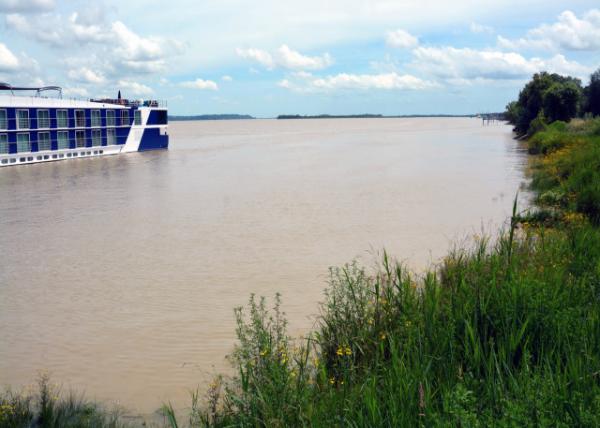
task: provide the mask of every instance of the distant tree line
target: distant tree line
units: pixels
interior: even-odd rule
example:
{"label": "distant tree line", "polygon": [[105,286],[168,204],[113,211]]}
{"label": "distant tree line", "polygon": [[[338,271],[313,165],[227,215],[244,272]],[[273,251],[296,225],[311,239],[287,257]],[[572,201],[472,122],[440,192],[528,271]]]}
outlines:
{"label": "distant tree line", "polygon": [[530,82],[526,84],[519,94],[518,100],[509,103],[506,107],[505,116],[510,123],[514,124],[516,133],[520,136],[533,134],[545,124],[560,120],[566,122],[573,118],[581,116],[600,116],[600,68],[591,75],[589,86],[583,87],[580,79],[543,72],[535,74]]}

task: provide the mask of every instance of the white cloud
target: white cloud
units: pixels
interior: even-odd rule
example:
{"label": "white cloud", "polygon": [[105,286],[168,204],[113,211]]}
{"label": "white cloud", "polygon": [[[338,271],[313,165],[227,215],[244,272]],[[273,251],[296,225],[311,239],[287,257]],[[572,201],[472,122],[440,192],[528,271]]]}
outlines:
{"label": "white cloud", "polygon": [[291,49],[286,45],[282,45],[277,51],[277,62],[281,67],[293,70],[316,70],[325,68],[331,65],[333,61],[330,55],[326,53],[321,56],[316,56],[312,57],[304,55]]}
{"label": "white cloud", "polygon": [[81,67],[81,68],[69,70],[68,75],[69,78],[76,81],[95,84],[99,84],[104,83],[105,77],[100,73],[94,71],[86,67]]}
{"label": "white cloud", "polygon": [[147,96],[153,94],[154,92],[150,87],[140,83],[133,81],[119,80],[117,84],[120,89],[126,90],[130,92],[135,95],[143,96]]}
{"label": "white cloud", "polygon": [[394,31],[389,31],[386,36],[386,43],[390,46],[398,48],[411,48],[416,47],[419,43],[418,38],[412,35],[406,31],[401,29],[398,29]]}
{"label": "white cloud", "polygon": [[65,19],[60,14],[44,14],[33,17],[26,17],[20,14],[8,14],[5,19],[8,28],[42,43],[58,48],[77,47],[78,49],[93,44],[97,46],[93,51],[100,60],[96,61],[95,67],[104,68],[105,73],[120,76],[125,72],[137,73],[155,73],[164,71],[167,67],[165,58],[181,53],[183,49],[183,44],[177,41],[165,38],[152,36],[144,37],[130,30],[123,22],[119,21],[108,24],[104,20],[101,12],[91,13],[87,16],[75,12]]}
{"label": "white cloud", "polygon": [[67,87],[62,89],[62,91],[63,95],[67,96],[76,97],[88,97],[89,95],[87,89],[80,87]]}
{"label": "white cloud", "polygon": [[508,49],[550,49],[557,50],[562,49],[576,51],[596,51],[600,50],[600,9],[591,9],[579,18],[572,12],[568,10],[561,13],[558,17],[556,22],[552,24],[543,24],[535,28],[528,31],[525,37],[514,40],[510,40],[503,37],[498,37],[498,43],[500,47]]}
{"label": "white cloud", "polygon": [[392,73],[372,74],[356,74],[344,73],[323,77],[316,77],[309,74],[302,76],[293,76],[301,79],[294,82],[287,79],[282,79],[277,85],[283,88],[303,92],[327,91],[336,90],[421,90],[433,88],[437,86],[434,82],[424,80],[412,75]]}
{"label": "white cloud", "polygon": [[7,46],[0,42],[0,71],[13,71],[17,70],[20,66],[20,62],[18,58],[9,50]]}
{"label": "white cloud", "polygon": [[418,69],[423,73],[443,79],[486,79],[495,80],[518,79],[526,78],[539,71],[546,71],[574,75],[580,77],[584,76],[590,72],[589,68],[574,61],[569,61],[562,55],[556,55],[548,60],[536,57],[528,59],[517,53],[512,52],[508,53],[488,50],[477,50],[466,48],[442,47],[420,47],[413,50],[414,59],[411,66]]}
{"label": "white cloud", "polygon": [[180,83],[180,86],[193,89],[208,90],[218,90],[218,85],[214,81],[208,80],[204,80],[200,78],[196,78],[198,79],[192,81],[188,81]]}
{"label": "white cloud", "polygon": [[227,75],[223,75],[221,78],[222,81],[229,82],[233,81],[233,78],[231,76]]}
{"label": "white cloud", "polygon": [[263,50],[252,48],[245,49],[237,48],[236,51],[237,55],[245,59],[249,59],[259,63],[260,64],[269,69],[272,69],[275,65],[273,58],[269,53]]}
{"label": "white cloud", "polygon": [[279,47],[274,54],[272,54],[264,50],[253,48],[244,49],[238,48],[236,50],[237,55],[245,59],[249,59],[259,63],[268,69],[273,69],[277,67],[293,70],[316,70],[325,68],[329,66],[333,63],[332,57],[327,53],[320,56],[308,56],[301,53],[290,48],[284,44]]}
{"label": "white cloud", "polygon": [[490,26],[488,26],[474,22],[472,22],[469,27],[469,28],[472,33],[479,34],[483,33],[492,34],[494,33],[494,29]]}
{"label": "white cloud", "polygon": [[0,13],[10,13],[15,12],[30,13],[34,13],[45,12],[51,10],[56,6],[54,0],[0,0]]}

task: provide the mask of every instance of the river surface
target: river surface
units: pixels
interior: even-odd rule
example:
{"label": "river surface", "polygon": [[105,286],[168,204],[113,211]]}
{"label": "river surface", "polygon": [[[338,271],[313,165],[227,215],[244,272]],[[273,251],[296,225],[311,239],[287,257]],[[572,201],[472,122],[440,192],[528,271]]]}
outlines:
{"label": "river surface", "polygon": [[371,119],[218,121],[170,123],[170,150],[0,169],[0,385],[10,384],[17,388],[33,383],[39,371],[47,371],[64,390],[73,388],[99,400],[118,401],[133,411],[150,413],[166,400],[187,404],[189,391],[229,365],[223,358],[234,345],[234,307],[245,303],[251,293],[270,296],[280,291],[294,334],[311,327],[328,278],[328,268],[356,259],[372,267],[383,248],[418,271],[437,261],[457,239],[501,226],[510,212],[513,199],[524,179],[525,156],[506,125],[483,126],[478,119]]}

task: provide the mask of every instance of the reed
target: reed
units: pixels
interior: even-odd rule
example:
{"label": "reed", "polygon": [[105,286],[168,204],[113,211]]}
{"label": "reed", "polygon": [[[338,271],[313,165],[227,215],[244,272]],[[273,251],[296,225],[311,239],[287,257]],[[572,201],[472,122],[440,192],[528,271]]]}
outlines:
{"label": "reed", "polygon": [[37,390],[15,392],[8,390],[0,394],[0,427],[29,427],[52,428],[67,427],[124,428],[130,425],[123,422],[122,413],[117,409],[109,409],[97,403],[85,399],[84,395],[78,395],[74,393],[63,394],[57,386],[52,384],[47,375],[41,375],[38,381]]}

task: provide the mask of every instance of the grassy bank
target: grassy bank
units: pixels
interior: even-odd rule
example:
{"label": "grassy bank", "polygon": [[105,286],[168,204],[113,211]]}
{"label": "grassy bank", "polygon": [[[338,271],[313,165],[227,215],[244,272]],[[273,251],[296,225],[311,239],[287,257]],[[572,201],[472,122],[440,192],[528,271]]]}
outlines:
{"label": "grassy bank", "polygon": [[534,154],[532,183],[540,210],[523,216],[515,210],[509,229],[493,244],[484,238],[474,239],[471,247],[452,250],[439,268],[417,278],[386,257],[377,272],[368,271],[354,264],[333,270],[317,326],[306,339],[293,340],[287,335],[285,319],[277,297],[269,311],[265,300],[252,297],[247,308],[237,310],[239,342],[232,358],[238,374],[229,380],[217,379],[210,389],[205,406],[196,401],[186,422],[178,421],[170,408],[166,408],[172,426],[591,426],[600,426],[600,132],[600,120],[545,126],[529,141],[529,152]]}
{"label": "grassy bank", "polygon": [[[332,270],[321,313],[312,332],[306,338],[290,338],[278,295],[272,302],[252,297],[247,307],[236,310],[238,343],[231,359],[236,371],[233,377],[217,377],[206,395],[194,395],[188,416],[182,417],[168,405],[163,409],[168,426],[195,426],[323,426],[468,426],[600,426],[600,119],[543,126],[528,142],[532,160],[532,184],[539,209],[532,213],[519,213],[516,205],[509,227],[494,243],[485,238],[474,238],[470,247],[451,250],[438,268],[416,277],[386,256],[376,271],[352,264]],[[54,399],[49,418],[41,391],[30,396],[5,394],[0,399],[0,426],[119,426],[120,420],[96,406],[68,398]]]}

